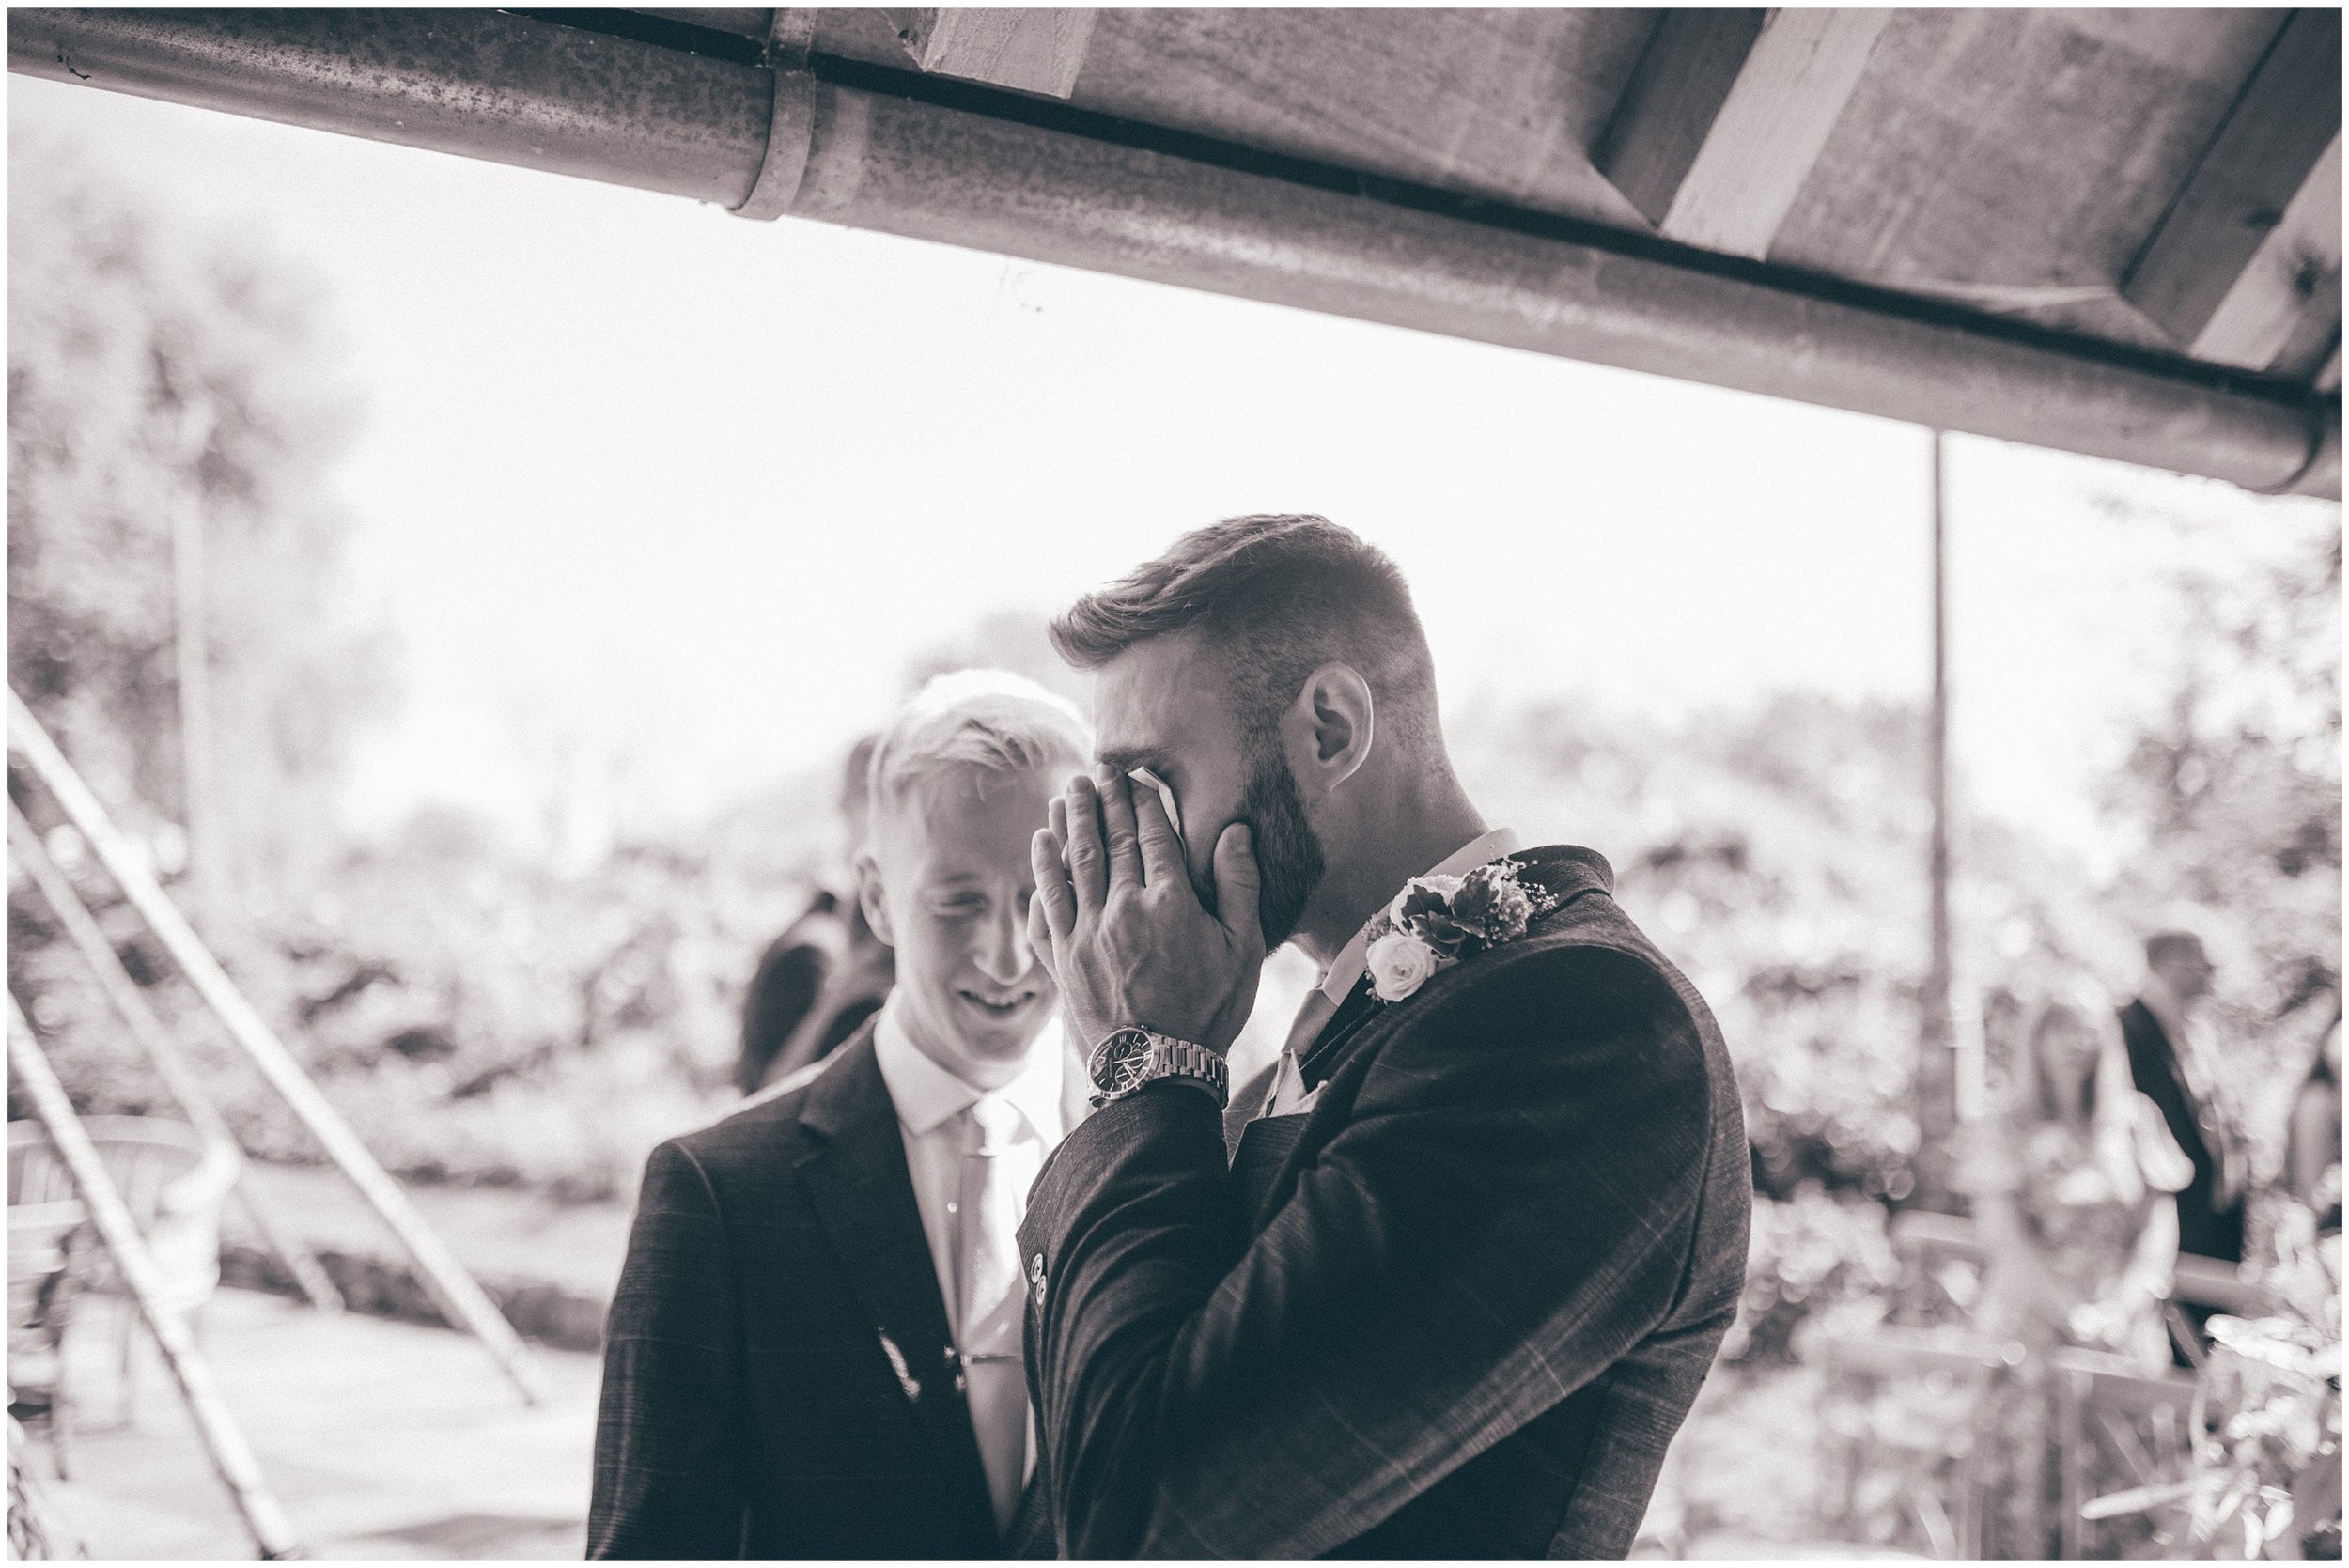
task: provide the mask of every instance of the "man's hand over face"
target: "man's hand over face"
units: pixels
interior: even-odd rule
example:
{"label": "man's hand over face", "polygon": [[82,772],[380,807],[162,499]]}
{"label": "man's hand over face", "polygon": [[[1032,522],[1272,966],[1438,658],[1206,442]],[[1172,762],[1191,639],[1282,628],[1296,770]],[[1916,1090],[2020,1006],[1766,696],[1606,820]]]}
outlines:
{"label": "man's hand over face", "polygon": [[1224,1053],[1248,1021],[1265,953],[1258,924],[1258,872],[1247,826],[1228,824],[1214,847],[1218,914],[1208,913],[1193,891],[1181,848],[1154,791],[1131,789],[1126,777],[1104,769],[1099,782],[1079,776],[1050,806],[1050,826],[1036,833],[1032,848],[1036,886],[1029,915],[1030,942],[1058,986],[1070,1025],[1089,1048],[1119,1027],[1137,1026]]}

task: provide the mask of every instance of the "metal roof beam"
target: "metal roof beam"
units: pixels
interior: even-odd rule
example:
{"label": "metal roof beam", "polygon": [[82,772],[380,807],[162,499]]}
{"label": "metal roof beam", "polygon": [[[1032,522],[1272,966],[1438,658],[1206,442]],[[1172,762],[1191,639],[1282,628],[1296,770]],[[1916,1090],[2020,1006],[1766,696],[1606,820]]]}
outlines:
{"label": "metal roof beam", "polygon": [[448,10],[21,9],[8,13],[11,70],[740,206],[766,170],[785,170],[792,215],[1306,308],[2024,442],[2218,477],[2250,488],[2340,495],[2339,402],[2179,362],[2131,355],[1733,261],[1527,215],[1458,213],[1404,189],[1365,196],[1354,181],[1256,172],[1279,164],[1201,143],[1194,157],[1063,128],[1094,123],[1063,106],[956,86],[962,108],[933,101],[925,80],[817,59],[814,71],[775,71],[503,13]]}

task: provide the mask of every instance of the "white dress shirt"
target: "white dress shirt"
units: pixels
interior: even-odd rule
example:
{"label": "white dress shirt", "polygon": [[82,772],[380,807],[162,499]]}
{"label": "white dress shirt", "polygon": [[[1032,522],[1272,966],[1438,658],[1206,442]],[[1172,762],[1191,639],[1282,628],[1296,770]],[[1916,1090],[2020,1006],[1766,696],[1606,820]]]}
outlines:
{"label": "white dress shirt", "polygon": [[[875,1047],[879,1066],[896,1111],[917,1204],[953,1331],[960,1336],[957,1209],[965,1152],[975,1145],[975,1128],[966,1111],[983,1094],[921,1052],[905,1031],[894,993],[878,1016]],[[1064,1054],[1056,1017],[1035,1042],[1027,1068],[1008,1085],[988,1094],[1019,1110],[1026,1126],[1006,1157],[1023,1192],[1040,1172],[1043,1160],[1065,1134],[1062,1104]]]}
{"label": "white dress shirt", "polygon": [[[1007,1105],[1018,1112],[1016,1129],[1000,1159],[1021,1199],[1009,1219],[1013,1232],[1024,1211],[1024,1196],[1066,1130],[1063,1103],[1065,1050],[1058,1018],[1047,1024],[1020,1075],[999,1090],[981,1092],[935,1062],[912,1043],[898,1014],[899,999],[894,992],[878,1016],[875,1043],[878,1064],[895,1110],[922,1224],[957,1349],[964,1346],[959,1209],[965,1155],[978,1147],[980,1133],[971,1109],[983,1099]],[[1000,1455],[1004,1467],[1016,1462],[1022,1477],[1031,1471],[1035,1457],[1032,1419],[1019,1456]],[[973,1430],[983,1451],[991,1439],[973,1409]],[[1005,1234],[1003,1249],[1017,1258],[1016,1235]]]}
{"label": "white dress shirt", "polygon": [[[1295,1029],[1276,1070],[1273,1092],[1267,1101],[1266,1115],[1294,1114],[1310,1108],[1319,1091],[1306,1092],[1299,1065],[1299,1055],[1361,981],[1365,971],[1369,926],[1378,918],[1375,914],[1335,956],[1299,1015],[1300,1026],[1308,1008],[1319,1016],[1312,1035],[1298,1040]],[[1468,843],[1421,876],[1457,876],[1517,851],[1523,845],[1515,831],[1505,826],[1489,830]]]}

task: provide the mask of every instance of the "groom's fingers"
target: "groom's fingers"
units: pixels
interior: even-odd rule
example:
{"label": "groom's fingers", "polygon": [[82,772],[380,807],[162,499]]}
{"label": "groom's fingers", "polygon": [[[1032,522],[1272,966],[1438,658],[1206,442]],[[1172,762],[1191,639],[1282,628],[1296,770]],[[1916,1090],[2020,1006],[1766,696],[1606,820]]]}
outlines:
{"label": "groom's fingers", "polygon": [[1139,849],[1134,802],[1128,780],[1121,774],[1106,769],[1097,783],[1104,825],[1109,885],[1112,888],[1139,888],[1143,880],[1143,866]]}
{"label": "groom's fingers", "polygon": [[[1039,967],[1058,984],[1057,954],[1050,926],[1050,905],[1047,896],[1040,886],[1030,901],[1025,921],[1025,937]],[[1039,847],[1034,853],[1045,852]],[[1058,854],[1055,846],[1050,852]]]}
{"label": "groom's fingers", "polygon": [[1101,836],[1097,793],[1090,780],[1081,775],[1072,778],[1064,797],[1066,820],[1064,834],[1068,865],[1067,875],[1074,891],[1076,909],[1081,917],[1097,913],[1105,902],[1108,875],[1106,854]]}
{"label": "groom's fingers", "polygon": [[1063,862],[1063,846],[1060,835],[1049,828],[1036,831],[1032,841],[1032,866],[1036,884],[1029,913],[1030,940],[1049,970],[1055,968],[1052,944],[1066,940],[1075,922],[1076,903]]}
{"label": "groom's fingers", "polygon": [[1188,870],[1181,847],[1166,815],[1164,804],[1154,789],[1132,790],[1133,811],[1144,879],[1152,886],[1173,881],[1188,882]]}
{"label": "groom's fingers", "polygon": [[1259,912],[1260,871],[1253,854],[1252,833],[1246,823],[1235,822],[1227,826],[1217,841],[1213,859],[1218,898],[1218,917],[1235,941],[1242,944],[1245,952],[1263,953]]}

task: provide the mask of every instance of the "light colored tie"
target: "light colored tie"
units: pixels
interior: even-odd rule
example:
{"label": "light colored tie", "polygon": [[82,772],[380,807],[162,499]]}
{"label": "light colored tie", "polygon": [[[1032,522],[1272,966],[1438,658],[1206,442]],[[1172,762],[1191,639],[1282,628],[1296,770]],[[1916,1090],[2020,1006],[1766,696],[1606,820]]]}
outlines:
{"label": "light colored tie", "polygon": [[964,1157],[959,1200],[960,1349],[965,1372],[965,1390],[999,1531],[1009,1527],[1025,1478],[1027,1449],[1027,1410],[1021,1343],[1024,1300],[1016,1246],[1022,1196],[1008,1156],[1024,1120],[1017,1109],[1000,1098],[983,1095],[968,1109],[972,1141]]}
{"label": "light colored tie", "polygon": [[1313,1042],[1334,1016],[1339,1003],[1317,986],[1308,996],[1300,1007],[1287,1037],[1284,1050],[1291,1058],[1300,1061]]}
{"label": "light colored tie", "polygon": [[1310,1105],[1299,1070],[1302,1057],[1333,1017],[1339,1004],[1318,986],[1307,995],[1293,1023],[1274,1077],[1274,1088],[1266,1104],[1264,1115],[1284,1115],[1297,1113]]}

